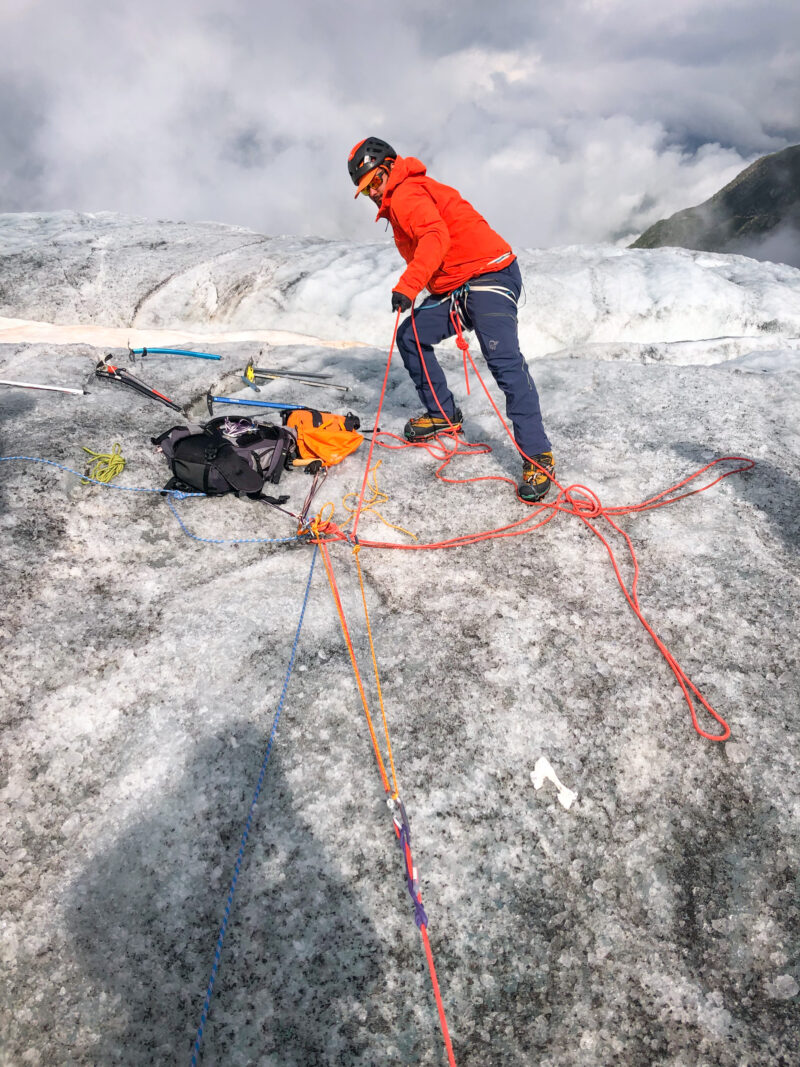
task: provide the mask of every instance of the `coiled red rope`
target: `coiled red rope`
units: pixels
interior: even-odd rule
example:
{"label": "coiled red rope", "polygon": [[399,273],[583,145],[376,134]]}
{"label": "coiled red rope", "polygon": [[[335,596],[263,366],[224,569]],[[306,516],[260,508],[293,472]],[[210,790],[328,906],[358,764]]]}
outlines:
{"label": "coiled red rope", "polygon": [[[693,726],[699,735],[710,741],[727,741],[731,734],[730,727],[696,687],[644,615],[638,596],[639,564],[631,537],[614,521],[623,516],[659,509],[705,491],[733,474],[753,469],[755,461],[743,456],[726,456],[715,459],[677,483],[638,504],[605,508],[595,492],[586,486],[576,484],[566,487],[541,467],[558,492],[554,500],[535,505],[532,512],[514,522],[491,530],[463,534],[427,544],[393,543],[359,539],[363,547],[419,551],[458,547],[492,539],[522,536],[544,526],[561,513],[579,519],[603,545],[609,557],[617,581],[631,609],[654,642],[675,676],[689,709]],[[440,463],[434,474],[439,480],[451,484],[495,480],[517,485],[512,479],[495,475],[456,479],[445,476],[444,471],[457,456],[487,453],[492,450],[487,444],[466,442],[454,429],[444,431],[428,442],[412,443],[393,434],[377,433],[399,321],[398,313],[378,407],[367,464],[368,472],[376,439],[380,436],[379,446],[387,448],[423,448]],[[524,460],[535,463],[519,446],[479,372],[463,334],[459,317],[451,312],[458,347],[463,353],[465,374],[469,389],[468,368],[472,370],[514,447]],[[602,532],[600,522],[607,522],[610,531],[623,539],[632,576],[626,581],[609,538],[609,531]],[[721,730],[712,732],[701,725],[695,700],[714,720]],[[412,323],[425,375],[435,395],[417,333],[412,311]],[[328,524],[325,534],[332,539],[351,539],[332,524]],[[366,473],[354,525],[354,534],[366,484]],[[736,464],[728,469],[719,470],[725,464]],[[705,474],[714,475],[710,480],[702,481]],[[442,415],[450,421],[439,404]]]}

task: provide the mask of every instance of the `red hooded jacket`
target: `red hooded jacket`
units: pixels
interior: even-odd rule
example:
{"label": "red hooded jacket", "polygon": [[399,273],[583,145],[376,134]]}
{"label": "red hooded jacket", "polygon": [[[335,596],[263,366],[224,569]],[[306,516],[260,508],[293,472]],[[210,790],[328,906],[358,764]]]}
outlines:
{"label": "red hooded jacket", "polygon": [[515,259],[510,247],[488,224],[484,218],[454,189],[427,177],[425,165],[414,157],[398,157],[390,172],[377,218],[390,220],[396,245],[408,266],[393,289],[414,300],[423,288],[437,295],[451,292],[472,277],[506,267]]}

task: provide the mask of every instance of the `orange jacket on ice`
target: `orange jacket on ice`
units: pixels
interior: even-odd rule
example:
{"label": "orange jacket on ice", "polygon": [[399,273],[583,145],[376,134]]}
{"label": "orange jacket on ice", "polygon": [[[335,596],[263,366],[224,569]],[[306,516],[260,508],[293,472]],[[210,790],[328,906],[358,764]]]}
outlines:
{"label": "orange jacket on ice", "polygon": [[396,245],[408,266],[393,289],[413,300],[424,287],[436,295],[450,292],[472,277],[508,266],[515,258],[508,243],[489,227],[485,219],[454,189],[427,177],[425,165],[413,157],[398,157],[389,175],[377,219],[387,218],[391,224]]}

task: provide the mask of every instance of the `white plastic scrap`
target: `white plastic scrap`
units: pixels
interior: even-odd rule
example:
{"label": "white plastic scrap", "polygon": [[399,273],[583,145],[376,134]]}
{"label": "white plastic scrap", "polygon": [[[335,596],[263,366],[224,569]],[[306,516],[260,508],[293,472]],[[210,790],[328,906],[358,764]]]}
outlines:
{"label": "white plastic scrap", "polygon": [[564,808],[568,810],[577,798],[577,794],[562,784],[546,757],[542,756],[537,761],[531,775],[531,779],[536,791],[548,780],[554,784],[558,792],[557,799]]}

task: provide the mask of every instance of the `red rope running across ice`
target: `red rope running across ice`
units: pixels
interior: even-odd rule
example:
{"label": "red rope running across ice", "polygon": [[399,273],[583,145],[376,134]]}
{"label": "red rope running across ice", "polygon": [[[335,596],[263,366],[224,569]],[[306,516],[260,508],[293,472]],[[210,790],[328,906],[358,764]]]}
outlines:
{"label": "red rope running across ice", "polygon": [[[577,484],[566,487],[548,474],[558,492],[554,500],[534,505],[533,512],[514,522],[495,529],[458,535],[451,538],[425,544],[394,543],[357,539],[363,547],[419,551],[458,547],[492,539],[522,536],[542,527],[562,513],[578,519],[600,540],[608,555],[618,583],[631,609],[652,639],[675,675],[690,711],[693,726],[699,735],[710,741],[726,741],[731,735],[730,727],[697,688],[647,620],[640,605],[637,591],[639,565],[631,538],[615,521],[619,517],[658,509],[705,491],[733,474],[753,469],[755,463],[746,456],[726,456],[715,459],[676,484],[638,504],[606,508],[590,488]],[[487,444],[465,442],[455,431],[446,430],[429,442],[410,443],[395,435],[384,433],[379,437],[395,440],[397,444],[382,440],[378,443],[385,448],[425,448],[433,458],[441,461],[434,475],[441,481],[451,483],[496,480],[516,485],[511,479],[495,475],[461,479],[446,478],[444,471],[457,455],[474,455],[491,451]],[[471,368],[514,447],[524,459],[535,462],[520,449],[477,368],[462,332],[458,315],[452,315],[457,344],[463,353],[465,372]],[[633,574],[629,582],[625,579],[608,536],[598,527],[602,520],[624,540]],[[378,430],[399,319],[398,312],[375,421],[366,468],[368,473]],[[329,540],[354,540],[366,484],[366,472],[351,534],[345,534],[332,522],[319,531]],[[695,699],[721,728],[719,732],[709,732],[700,725]],[[430,380],[420,344],[420,356],[429,384]],[[712,479],[691,487],[706,474]],[[723,464],[737,464],[729,469],[719,470]]]}

